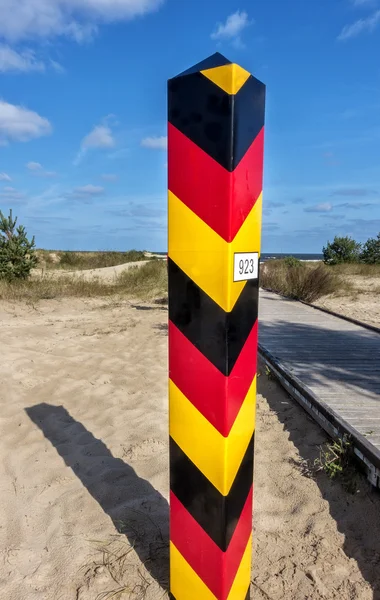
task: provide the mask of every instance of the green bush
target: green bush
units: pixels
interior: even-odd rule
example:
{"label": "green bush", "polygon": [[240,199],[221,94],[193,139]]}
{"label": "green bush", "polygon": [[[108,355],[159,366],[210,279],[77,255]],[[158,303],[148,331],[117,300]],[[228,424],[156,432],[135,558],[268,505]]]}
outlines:
{"label": "green bush", "polygon": [[314,302],[321,297],[337,291],[341,287],[341,282],[339,278],[333,270],[322,264],[310,266],[303,263],[299,266],[290,266],[283,260],[275,260],[264,264],[260,274],[260,278],[262,287],[269,289],[290,298],[304,301],[310,303]]}
{"label": "green bush", "polygon": [[288,256],[283,259],[284,264],[288,267],[295,268],[302,267],[303,264],[301,260],[298,259],[293,256]]}
{"label": "green bush", "polygon": [[360,260],[361,245],[348,236],[342,237],[335,236],[333,243],[328,242],[326,247],[323,248],[323,258],[325,263],[331,265],[346,263],[354,263]]}
{"label": "green bush", "polygon": [[4,279],[10,281],[17,279],[25,279],[30,275],[31,269],[37,265],[38,260],[35,251],[35,241],[34,237],[29,242],[24,225],[17,226],[17,216],[14,220],[10,209],[9,217],[5,217],[0,210],[0,279]]}
{"label": "green bush", "polygon": [[79,256],[76,252],[64,251],[60,257],[60,262],[59,264],[63,267],[67,268],[68,267],[76,267],[80,261],[80,257]]}
{"label": "green bush", "polygon": [[371,238],[367,240],[363,247],[360,257],[361,261],[367,264],[380,264],[380,232],[376,238]]}

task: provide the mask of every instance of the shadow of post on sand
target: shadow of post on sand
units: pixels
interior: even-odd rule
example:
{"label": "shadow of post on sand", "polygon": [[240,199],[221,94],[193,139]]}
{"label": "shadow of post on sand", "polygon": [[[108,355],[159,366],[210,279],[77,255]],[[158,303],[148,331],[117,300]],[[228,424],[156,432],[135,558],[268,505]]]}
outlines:
{"label": "shadow of post on sand", "polygon": [[[168,566],[169,562],[169,510],[167,501],[149,482],[139,477],[131,467],[120,459],[114,457],[105,444],[94,436],[79,422],[74,419],[63,406],[54,406],[44,403],[24,409],[31,420],[40,428],[44,435],[56,449],[58,453],[113,522],[118,532],[125,534],[129,542],[152,577],[164,590],[168,590],[169,582]],[[86,455],[82,452],[86,445]]]}

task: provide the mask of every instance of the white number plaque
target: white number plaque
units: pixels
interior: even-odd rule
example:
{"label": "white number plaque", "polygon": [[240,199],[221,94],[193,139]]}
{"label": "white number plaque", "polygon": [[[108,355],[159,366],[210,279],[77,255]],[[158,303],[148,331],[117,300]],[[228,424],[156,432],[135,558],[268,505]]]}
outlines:
{"label": "white number plaque", "polygon": [[258,277],[259,259],[259,255],[256,251],[251,253],[247,252],[245,253],[234,253],[234,282],[251,280],[259,278]]}

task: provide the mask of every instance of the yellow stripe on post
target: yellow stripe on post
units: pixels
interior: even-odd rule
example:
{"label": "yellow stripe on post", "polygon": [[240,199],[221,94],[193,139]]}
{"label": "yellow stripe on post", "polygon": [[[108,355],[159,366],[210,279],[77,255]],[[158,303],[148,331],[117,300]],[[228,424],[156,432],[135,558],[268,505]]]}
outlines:
{"label": "yellow stripe on post", "polygon": [[170,570],[171,592],[174,596],[176,600],[218,600],[215,595],[214,595],[190,566],[177,549],[173,543],[170,543]]}
{"label": "yellow stripe on post", "polygon": [[226,600],[246,600],[246,596],[247,590],[249,590],[251,574],[252,546],[252,534],[251,534],[238,570],[233,584],[229,594]]}
{"label": "yellow stripe on post", "polygon": [[[170,571],[171,587],[171,591],[176,600],[219,600],[209,589],[198,576],[177,549],[172,542],[170,545],[170,559],[171,567]],[[251,534],[233,584],[225,600],[245,600],[250,583],[252,548],[252,536]]]}
{"label": "yellow stripe on post", "polygon": [[173,194],[169,190],[169,220],[171,224],[169,232],[169,256],[202,290],[227,312],[231,312],[245,285],[245,281],[233,282],[233,256],[235,252],[243,253],[252,251],[253,239],[255,247],[260,248],[262,210],[262,194],[258,199],[232,242],[228,243],[224,240]]}
{"label": "yellow stripe on post", "polygon": [[200,72],[206,77],[230,95],[236,95],[250,76],[250,73],[238,65],[236,64],[232,64],[205,70]]}
{"label": "yellow stripe on post", "polygon": [[239,411],[228,437],[222,436],[179,390],[170,379],[169,384],[170,408],[170,426],[171,436],[182,450],[209,480],[224,496],[228,495],[244,455],[254,431],[256,394],[256,378],[255,378]]}

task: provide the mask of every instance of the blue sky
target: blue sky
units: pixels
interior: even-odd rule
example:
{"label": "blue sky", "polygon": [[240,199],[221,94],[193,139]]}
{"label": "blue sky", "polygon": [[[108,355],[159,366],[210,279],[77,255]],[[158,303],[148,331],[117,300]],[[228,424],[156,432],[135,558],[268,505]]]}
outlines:
{"label": "blue sky", "polygon": [[247,69],[267,85],[267,100],[264,195],[263,252],[317,252],[336,234],[350,235],[361,241],[376,235],[380,230],[380,0],[267,0],[257,3],[226,0],[41,0],[0,0],[0,208],[6,213],[11,207],[40,247],[63,249],[166,249],[166,80],[216,51]]}

